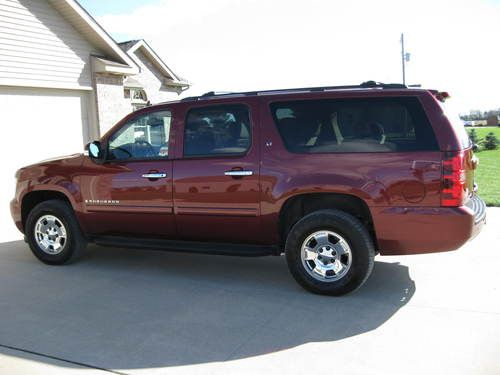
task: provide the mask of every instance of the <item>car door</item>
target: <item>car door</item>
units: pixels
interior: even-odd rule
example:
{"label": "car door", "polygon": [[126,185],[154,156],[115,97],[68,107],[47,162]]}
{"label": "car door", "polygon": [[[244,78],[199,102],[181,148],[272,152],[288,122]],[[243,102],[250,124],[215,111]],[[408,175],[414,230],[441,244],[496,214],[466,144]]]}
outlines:
{"label": "car door", "polygon": [[249,104],[188,105],[184,108],[182,133],[179,137],[182,146],[173,164],[174,182],[174,206],[178,234],[183,239],[222,242],[259,243],[260,219],[259,194],[259,179],[258,122],[256,101]]}
{"label": "car door", "polygon": [[169,157],[169,146],[172,117],[172,111],[165,109],[138,113],[129,118],[102,142],[107,149],[106,161],[102,164],[96,164],[88,158],[84,161],[84,172],[81,177],[82,197],[86,214],[86,226],[91,234],[127,236],[168,237],[174,236],[174,228],[172,186],[172,162]]}

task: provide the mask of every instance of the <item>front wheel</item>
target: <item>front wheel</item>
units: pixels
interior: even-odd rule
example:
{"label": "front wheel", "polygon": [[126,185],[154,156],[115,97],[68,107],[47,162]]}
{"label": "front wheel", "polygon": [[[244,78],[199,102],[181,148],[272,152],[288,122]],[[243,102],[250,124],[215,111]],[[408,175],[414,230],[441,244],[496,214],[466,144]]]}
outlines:
{"label": "front wheel", "polygon": [[290,231],[286,240],[285,251],[288,266],[293,276],[300,285],[311,292],[328,295],[340,295],[348,293],[358,288],[367,280],[373,268],[375,252],[373,242],[370,235],[364,225],[355,217],[345,212],[331,209],[332,210],[320,210],[307,215],[297,222]]}
{"label": "front wheel", "polygon": [[28,243],[34,255],[40,260],[45,263],[53,265],[60,265],[77,259],[83,252],[86,247],[87,242],[81,231],[72,209],[68,204],[60,200],[49,200],[38,204],[32,209],[27,218],[25,228],[25,232]]}

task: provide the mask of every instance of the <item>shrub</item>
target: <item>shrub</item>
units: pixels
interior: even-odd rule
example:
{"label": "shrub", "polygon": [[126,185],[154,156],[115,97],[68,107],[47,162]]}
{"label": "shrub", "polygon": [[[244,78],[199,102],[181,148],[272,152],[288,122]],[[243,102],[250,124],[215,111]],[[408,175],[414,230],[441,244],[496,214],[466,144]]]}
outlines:
{"label": "shrub", "polygon": [[469,132],[469,137],[471,141],[473,144],[477,144],[478,143],[478,139],[477,134],[475,129],[471,129]]}
{"label": "shrub", "polygon": [[493,132],[491,132],[486,135],[484,143],[484,148],[487,150],[494,150],[498,148],[499,142],[499,141]]}

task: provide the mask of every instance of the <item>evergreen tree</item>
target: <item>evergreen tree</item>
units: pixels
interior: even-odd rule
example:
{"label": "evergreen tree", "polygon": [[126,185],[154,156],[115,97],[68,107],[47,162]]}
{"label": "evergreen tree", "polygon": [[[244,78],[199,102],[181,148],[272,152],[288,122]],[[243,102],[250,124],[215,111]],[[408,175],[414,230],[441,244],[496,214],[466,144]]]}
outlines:
{"label": "evergreen tree", "polygon": [[477,134],[475,129],[471,129],[469,132],[469,137],[471,141],[473,144],[477,144],[478,142]]}
{"label": "evergreen tree", "polygon": [[499,142],[497,138],[493,132],[491,132],[487,134],[485,138],[484,147],[487,150],[494,150],[498,148]]}

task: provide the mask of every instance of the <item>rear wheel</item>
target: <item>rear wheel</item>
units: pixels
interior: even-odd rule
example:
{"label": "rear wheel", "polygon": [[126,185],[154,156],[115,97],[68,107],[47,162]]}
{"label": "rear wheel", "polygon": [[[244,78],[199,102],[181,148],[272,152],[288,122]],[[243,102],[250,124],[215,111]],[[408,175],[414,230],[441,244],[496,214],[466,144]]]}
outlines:
{"label": "rear wheel", "polygon": [[63,264],[75,260],[84,252],[87,242],[80,229],[71,207],[66,203],[60,200],[48,200],[35,206],[29,214],[25,224],[26,229],[25,233],[27,238],[28,243],[34,255],[40,260],[45,263],[55,265]]}
{"label": "rear wheel", "polygon": [[291,273],[298,283],[306,289],[315,293],[329,295],[340,295],[348,293],[360,287],[368,278],[373,268],[375,252],[371,237],[364,225],[356,218],[351,215],[339,210],[319,210],[304,217],[293,226],[288,235],[285,247],[286,258]]}

